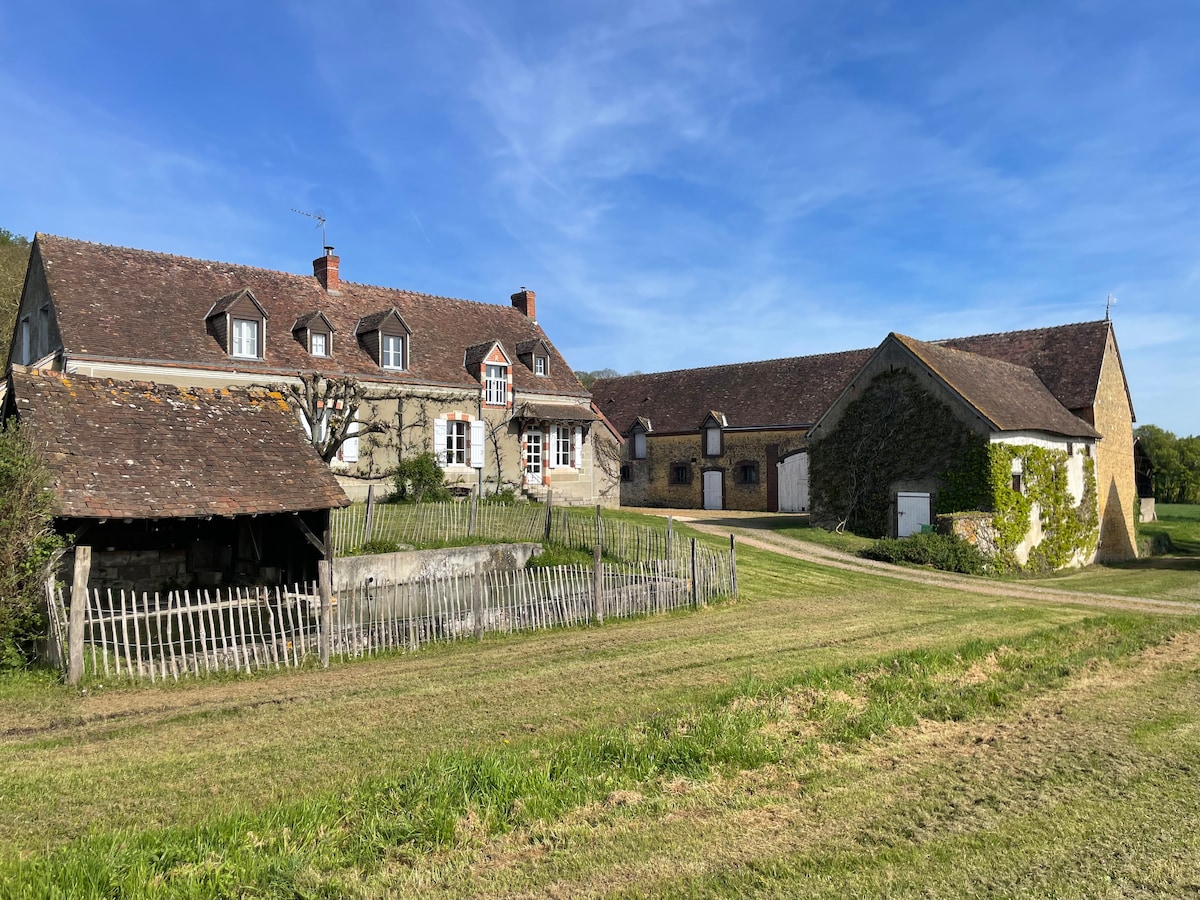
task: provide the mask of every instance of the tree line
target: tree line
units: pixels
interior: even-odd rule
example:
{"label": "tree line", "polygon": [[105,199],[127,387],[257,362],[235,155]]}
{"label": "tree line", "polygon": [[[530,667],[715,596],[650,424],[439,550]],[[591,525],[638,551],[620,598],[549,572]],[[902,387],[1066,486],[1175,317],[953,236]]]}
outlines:
{"label": "tree line", "polygon": [[1151,470],[1150,475],[1156,502],[1165,503],[1200,504],[1200,436],[1178,437],[1173,433],[1151,424],[1138,427],[1135,431],[1136,438],[1149,459]]}

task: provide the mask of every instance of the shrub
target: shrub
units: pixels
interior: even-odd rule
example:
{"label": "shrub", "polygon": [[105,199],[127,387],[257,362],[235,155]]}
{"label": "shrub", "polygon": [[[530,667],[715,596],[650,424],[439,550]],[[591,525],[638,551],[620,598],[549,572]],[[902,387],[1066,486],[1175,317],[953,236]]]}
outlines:
{"label": "shrub", "polygon": [[419,503],[424,502],[440,502],[450,499],[450,493],[445,484],[445,474],[434,453],[426,452],[402,459],[393,471],[394,499],[403,502]]}
{"label": "shrub", "polygon": [[37,643],[47,633],[44,612],[44,583],[49,568],[56,560],[63,543],[52,527],[52,497],[49,491],[50,475],[44,463],[24,434],[14,424],[0,430],[0,669],[23,667],[33,658]]}
{"label": "shrub", "polygon": [[509,486],[484,496],[481,502],[486,504],[505,505],[515,505],[519,503],[526,502],[523,498],[518,497],[513,487]]}
{"label": "shrub", "polygon": [[989,560],[978,548],[956,536],[936,533],[919,533],[900,539],[882,539],[860,552],[863,557],[895,564],[907,563],[930,566],[947,571],[976,575],[983,574],[987,571]]}

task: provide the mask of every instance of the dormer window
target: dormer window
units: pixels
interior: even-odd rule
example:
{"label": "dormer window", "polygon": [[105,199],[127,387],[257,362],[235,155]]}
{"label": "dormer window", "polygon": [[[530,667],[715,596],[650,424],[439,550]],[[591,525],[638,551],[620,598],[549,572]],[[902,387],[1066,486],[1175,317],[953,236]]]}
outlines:
{"label": "dormer window", "polygon": [[260,321],[251,319],[240,319],[234,318],[232,322],[232,340],[231,355],[242,358],[260,358],[260,344],[259,335]]}
{"label": "dormer window", "polygon": [[396,310],[392,308],[361,319],[356,329],[356,333],[362,345],[381,368],[388,371],[400,371],[408,369],[410,362],[411,348],[410,341],[412,332]]}
{"label": "dormer window", "polygon": [[389,334],[382,334],[381,339],[381,366],[386,369],[401,370],[405,368],[404,357],[404,339],[401,335]]}
{"label": "dormer window", "polygon": [[264,357],[267,314],[250,290],[243,288],[226,295],[216,302],[205,317],[206,325],[210,333],[230,356],[241,359],[260,359]]}
{"label": "dormer window", "polygon": [[724,453],[723,441],[723,428],[726,423],[725,417],[720,413],[711,411],[701,426],[703,438],[703,455],[707,457],[719,457]]}
{"label": "dormer window", "polygon": [[647,433],[650,429],[649,420],[640,418],[628,429],[627,434],[631,441],[631,456],[634,460],[647,458]]}
{"label": "dormer window", "polygon": [[549,376],[550,348],[546,341],[539,338],[519,341],[515,346],[517,358],[523,365],[537,376]]}
{"label": "dormer window", "polygon": [[293,327],[293,334],[297,341],[314,357],[332,357],[332,349],[333,327],[321,311],[314,311],[298,318]]}
{"label": "dormer window", "polygon": [[508,366],[490,363],[486,365],[485,380],[485,403],[489,405],[505,405],[507,400]]}

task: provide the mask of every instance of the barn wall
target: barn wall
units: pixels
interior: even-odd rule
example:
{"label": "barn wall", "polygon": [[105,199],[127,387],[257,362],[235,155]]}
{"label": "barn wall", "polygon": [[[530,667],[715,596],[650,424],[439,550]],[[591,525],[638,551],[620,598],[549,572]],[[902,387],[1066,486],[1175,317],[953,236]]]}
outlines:
{"label": "barn wall", "polygon": [[1101,527],[1097,560],[1102,561],[1117,561],[1135,558],[1137,554],[1134,515],[1136,492],[1133,452],[1133,412],[1130,405],[1114,336],[1110,328],[1093,413],[1095,427],[1104,438],[1097,444],[1096,470]]}

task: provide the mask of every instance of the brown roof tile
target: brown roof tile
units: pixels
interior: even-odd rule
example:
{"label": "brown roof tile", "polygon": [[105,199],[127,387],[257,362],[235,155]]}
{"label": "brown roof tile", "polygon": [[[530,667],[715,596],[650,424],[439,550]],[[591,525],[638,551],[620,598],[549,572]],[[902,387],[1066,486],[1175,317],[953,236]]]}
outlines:
{"label": "brown roof tile", "polygon": [[1100,438],[1098,432],[1063,406],[1046,387],[1032,369],[975,353],[961,351],[941,344],[923,342],[894,333],[889,336],[911,352],[1001,431],[1039,431],[1071,437]]}
{"label": "brown roof tile", "polygon": [[[542,377],[514,365],[514,389],[520,392],[586,395],[569,366],[536,323],[511,306],[454,299],[342,281],[338,294],[326,294],[315,277],[91,243],[39,233],[34,240],[45,266],[64,346],[69,356],[129,360],[263,374],[264,378],[314,370],[394,382],[439,384],[477,390],[479,385],[462,366],[466,346],[498,340],[512,358],[519,342],[543,339],[553,356],[549,374]],[[204,317],[216,302],[243,289],[249,289],[270,318],[262,361],[231,359],[204,327]],[[400,373],[383,372],[354,336],[361,319],[394,308],[412,331],[410,370]],[[315,310],[321,310],[339,335],[332,358],[314,358],[283,329]]]}
{"label": "brown roof tile", "polygon": [[220,391],[183,389],[153,384],[13,370],[12,395],[19,417],[43,451],[55,479],[58,516],[93,518],[153,518],[288,512],[344,506],[349,502],[335,478],[305,438],[297,419],[280,395],[261,391]]}
{"label": "brown roof tile", "polygon": [[1033,370],[1062,405],[1072,410],[1081,410],[1094,404],[1107,340],[1111,327],[1111,321],[1101,321],[940,340],[932,343],[1005,361]]}
{"label": "brown roof tile", "polygon": [[594,403],[623,435],[637,418],[648,419],[655,433],[695,431],[714,408],[724,413],[730,427],[759,426],[807,426],[816,420],[839,394],[874,351],[869,349],[701,368],[598,380],[592,389]]}

